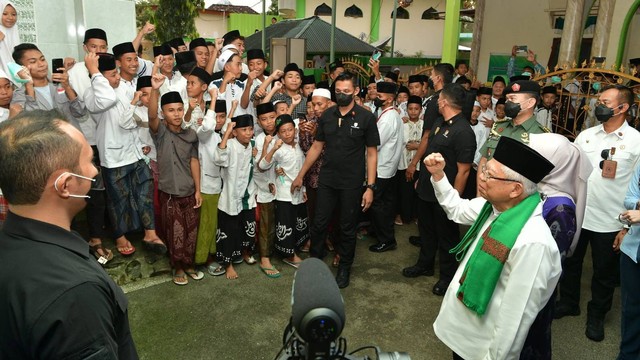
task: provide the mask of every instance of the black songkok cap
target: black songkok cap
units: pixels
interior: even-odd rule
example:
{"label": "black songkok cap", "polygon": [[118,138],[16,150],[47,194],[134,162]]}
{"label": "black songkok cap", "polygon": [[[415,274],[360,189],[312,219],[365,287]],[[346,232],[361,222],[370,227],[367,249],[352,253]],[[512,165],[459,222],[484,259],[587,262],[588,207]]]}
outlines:
{"label": "black songkok cap", "polygon": [[376,83],[376,80],[375,75],[371,75],[369,78],[369,80],[368,84]]}
{"label": "black songkok cap", "polygon": [[211,80],[210,81],[210,76],[204,69],[197,67],[196,67],[191,71],[190,76],[195,76],[199,78],[204,84],[209,84]]}
{"label": "black songkok cap", "polygon": [[177,50],[179,46],[186,46],[182,37],[179,37],[177,38],[172,39],[168,42],[170,46]]}
{"label": "black songkok cap", "polygon": [[193,50],[197,47],[201,47],[202,46],[207,47],[207,44],[205,39],[201,38],[195,38],[197,39],[193,39],[189,44],[189,50]]}
{"label": "black songkok cap", "polygon": [[93,28],[85,31],[85,33],[83,43],[85,43],[90,39],[100,39],[106,41],[107,41],[107,36],[105,31],[101,29],[97,28]]}
{"label": "black songkok cap", "polygon": [[486,87],[480,87],[477,92],[477,95],[492,95],[492,88]]}
{"label": "black songkok cap", "polygon": [[542,94],[552,93],[557,95],[557,90],[555,86],[546,86],[542,88]]}
{"label": "black songkok cap", "polygon": [[410,94],[409,90],[408,88],[404,86],[400,86],[398,89],[397,93],[399,94],[402,93]]}
{"label": "black songkok cap", "polygon": [[116,59],[118,59],[123,55],[129,53],[135,53],[137,54],[136,50],[131,42],[126,42],[117,45],[113,47],[113,54]]}
{"label": "black songkok cap", "polygon": [[302,79],[302,85],[315,84],[315,76],[313,75],[304,75]]}
{"label": "black songkok cap", "polygon": [[116,69],[116,65],[114,56],[112,54],[106,53],[96,53],[99,57],[98,62],[98,67],[100,72],[102,72]]}
{"label": "black songkok cap", "polygon": [[505,105],[506,103],[506,99],[505,97],[501,97],[497,100],[496,105],[496,106],[499,105]]}
{"label": "black songkok cap", "polygon": [[523,80],[530,80],[531,78],[530,76],[522,75],[518,75],[510,77],[510,83],[512,83]]}
{"label": "black songkok cap", "polygon": [[174,55],[177,66],[179,66],[196,61],[195,55],[193,51],[186,51],[182,52],[178,52]]}
{"label": "black songkok cap", "polygon": [[290,63],[286,65],[283,71],[283,72],[286,76],[286,73],[291,71],[295,71],[299,73],[300,77],[303,77],[303,73],[296,63]]}
{"label": "black songkok cap", "polygon": [[237,39],[241,39],[244,40],[244,37],[241,36],[239,31],[237,30],[233,30],[223,35],[223,41],[224,39],[223,46],[226,45],[227,45]]}
{"label": "black songkok cap", "polygon": [[262,49],[249,49],[246,54],[247,54],[247,61],[250,61],[254,59],[260,59],[265,60],[266,58],[264,52],[263,53]]}
{"label": "black songkok cap", "polygon": [[397,90],[397,84],[390,82],[378,82],[376,87],[378,93],[396,94]]}
{"label": "black songkok cap", "polygon": [[256,106],[256,114],[259,116],[267,113],[274,112],[275,112],[275,108],[272,102],[268,102],[264,103],[261,103]]}
{"label": "black songkok cap", "polygon": [[497,82],[501,82],[506,85],[506,83],[505,79],[501,76],[495,76],[493,80],[494,85]]}
{"label": "black songkok cap", "polygon": [[555,166],[543,156],[527,145],[516,140],[502,135],[499,140],[493,155],[494,159],[521,175],[535,183],[539,183]]}
{"label": "black songkok cap", "polygon": [[338,60],[329,65],[329,68],[330,72],[336,71],[335,70],[339,67],[345,68],[342,62],[343,61]]}
{"label": "black songkok cap", "polygon": [[388,72],[384,75],[384,77],[391,79],[395,82],[399,81],[398,80],[398,74],[397,74],[394,72]]}
{"label": "black songkok cap", "polygon": [[410,75],[408,79],[408,83],[422,83],[423,81],[422,76],[420,75]]}
{"label": "black songkok cap", "polygon": [[631,58],[633,59],[629,59],[629,64],[633,66],[637,66],[636,67],[640,65],[640,58]]}
{"label": "black songkok cap", "polygon": [[215,100],[215,107],[214,111],[217,113],[225,113],[225,115],[227,111],[226,102],[225,100]]}
{"label": "black songkok cap", "polygon": [[161,97],[161,107],[167,104],[178,103],[182,104],[184,102],[183,101],[179,93],[175,91],[171,91],[166,93]]}
{"label": "black songkok cap", "polygon": [[414,103],[415,104],[419,104],[421,107],[422,105],[422,98],[418,96],[413,95],[409,96],[409,97],[407,105],[410,104]]}
{"label": "black songkok cap", "polygon": [[540,87],[538,83],[534,81],[528,80],[520,80],[509,84],[505,91],[505,95],[515,93],[531,93],[539,95],[540,93]]}
{"label": "black songkok cap", "polygon": [[154,58],[160,55],[173,55],[173,52],[170,45],[167,43],[161,44],[163,45],[153,47],[153,56]]}
{"label": "black songkok cap", "polygon": [[278,132],[281,126],[286,124],[289,123],[295,124],[290,114],[281,114],[276,118],[275,125],[275,131]]}
{"label": "black songkok cap", "polygon": [[151,87],[152,87],[151,76],[142,76],[137,79],[136,91],[140,91],[142,88]]}
{"label": "black songkok cap", "polygon": [[253,118],[253,116],[249,114],[244,114],[232,118],[231,121],[232,121],[236,123],[235,129],[247,127],[253,127],[254,123]]}

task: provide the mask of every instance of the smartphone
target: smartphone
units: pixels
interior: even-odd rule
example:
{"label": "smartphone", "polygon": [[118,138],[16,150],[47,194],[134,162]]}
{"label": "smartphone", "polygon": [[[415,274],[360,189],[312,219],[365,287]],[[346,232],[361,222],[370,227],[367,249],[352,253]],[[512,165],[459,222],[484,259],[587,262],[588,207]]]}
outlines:
{"label": "smartphone", "polygon": [[379,59],[381,56],[382,55],[380,51],[378,50],[374,50],[371,57],[374,61],[380,60]]}
{"label": "smartphone", "polygon": [[308,120],[306,118],[306,113],[303,113],[301,112],[297,114],[297,117],[302,120],[304,121]]}
{"label": "smartphone", "polygon": [[53,59],[52,60],[52,73],[61,73],[64,71],[58,69],[60,68],[64,68],[64,60],[61,58],[55,58]]}
{"label": "smartphone", "polygon": [[518,46],[517,48],[517,52],[525,53],[528,52],[528,48],[525,44],[524,46]]}

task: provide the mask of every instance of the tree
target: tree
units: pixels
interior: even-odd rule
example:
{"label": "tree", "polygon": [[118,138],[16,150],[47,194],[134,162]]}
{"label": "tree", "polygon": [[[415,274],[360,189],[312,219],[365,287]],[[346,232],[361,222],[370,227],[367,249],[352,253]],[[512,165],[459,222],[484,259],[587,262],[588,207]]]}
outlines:
{"label": "tree", "polygon": [[[148,21],[156,25],[155,16],[155,9],[158,5],[158,0],[138,0],[135,5],[136,17],[136,27],[139,29],[143,27],[146,23]],[[154,43],[158,42],[157,41],[157,36],[155,32],[146,35],[146,38]]]}
{"label": "tree", "polygon": [[276,16],[279,15],[278,1],[276,0],[272,0],[271,3],[271,4],[268,9],[267,12],[268,15],[272,15]]}
{"label": "tree", "polygon": [[199,10],[204,8],[204,0],[154,0],[158,2],[158,6],[154,16],[156,29],[155,32],[160,42],[165,42],[174,38],[186,36],[191,39],[199,37],[198,33],[195,26],[195,18],[199,16]]}

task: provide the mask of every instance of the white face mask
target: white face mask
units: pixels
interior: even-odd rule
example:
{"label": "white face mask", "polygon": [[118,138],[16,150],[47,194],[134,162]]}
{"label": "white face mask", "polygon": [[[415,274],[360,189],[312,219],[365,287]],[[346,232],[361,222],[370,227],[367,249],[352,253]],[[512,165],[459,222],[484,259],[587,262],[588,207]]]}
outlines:
{"label": "white face mask", "polygon": [[[83,179],[93,182],[97,180],[90,178],[84,176],[69,172],[64,172],[58,176],[54,182],[54,187],[56,191],[60,191],[57,186],[57,184],[61,177],[67,174]],[[82,195],[70,194],[67,196],[75,198],[84,198],[88,199],[91,197],[87,195]]]}

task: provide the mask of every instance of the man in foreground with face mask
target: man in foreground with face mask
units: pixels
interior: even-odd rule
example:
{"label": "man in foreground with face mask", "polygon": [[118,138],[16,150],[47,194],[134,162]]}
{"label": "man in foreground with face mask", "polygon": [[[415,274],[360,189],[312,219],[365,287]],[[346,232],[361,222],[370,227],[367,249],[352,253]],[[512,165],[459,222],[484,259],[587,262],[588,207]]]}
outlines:
{"label": "man in foreground with face mask", "polygon": [[[319,120],[314,143],[306,154],[306,159],[298,175],[291,185],[292,193],[301,188],[304,176],[324,149],[324,161],[320,170],[315,217],[311,229],[311,239],[310,256],[322,259],[326,255],[325,244],[327,229],[335,208],[339,203],[340,211],[341,240],[336,249],[340,257],[336,282],[340,289],[349,286],[351,266],[354,260],[356,240],[356,228],[360,212],[368,210],[372,203],[376,189],[377,150],[380,140],[375,117],[371,112],[355,104],[354,97],[359,93],[358,78],[350,73],[342,73],[335,79],[335,94],[337,106],[332,107],[323,112]],[[366,185],[363,189],[363,179],[366,179]]]}
{"label": "man in foreground with face mask", "polygon": [[607,312],[611,309],[614,290],[619,282],[619,250],[620,242],[626,233],[628,224],[620,221],[619,216],[625,209],[623,202],[634,169],[640,158],[640,133],[627,124],[626,117],[633,100],[633,94],[627,86],[617,85],[602,90],[595,111],[595,115],[601,124],[582,131],[574,142],[588,158],[594,168],[588,179],[586,205],[581,234],[573,256],[566,259],[560,287],[560,299],[556,304],[554,318],[559,319],[565,316],[576,316],[580,314],[580,281],[582,273],[582,265],[588,244],[592,246],[593,275],[591,283],[592,300],[588,302],[586,336],[593,341],[602,341],[604,337],[604,319]]}
{"label": "man in foreground with face mask", "polygon": [[[506,94],[505,113],[509,120],[503,122],[495,123],[491,129],[489,137],[480,151],[482,157],[477,168],[480,169],[492,158],[499,139],[503,136],[509,137],[524,143],[529,144],[529,133],[539,133],[550,132],[550,130],[541,125],[536,119],[534,112],[537,101],[540,95],[540,87],[537,82],[526,80],[522,80],[511,83],[503,92]],[[480,172],[479,170],[477,179],[479,183]]]}

